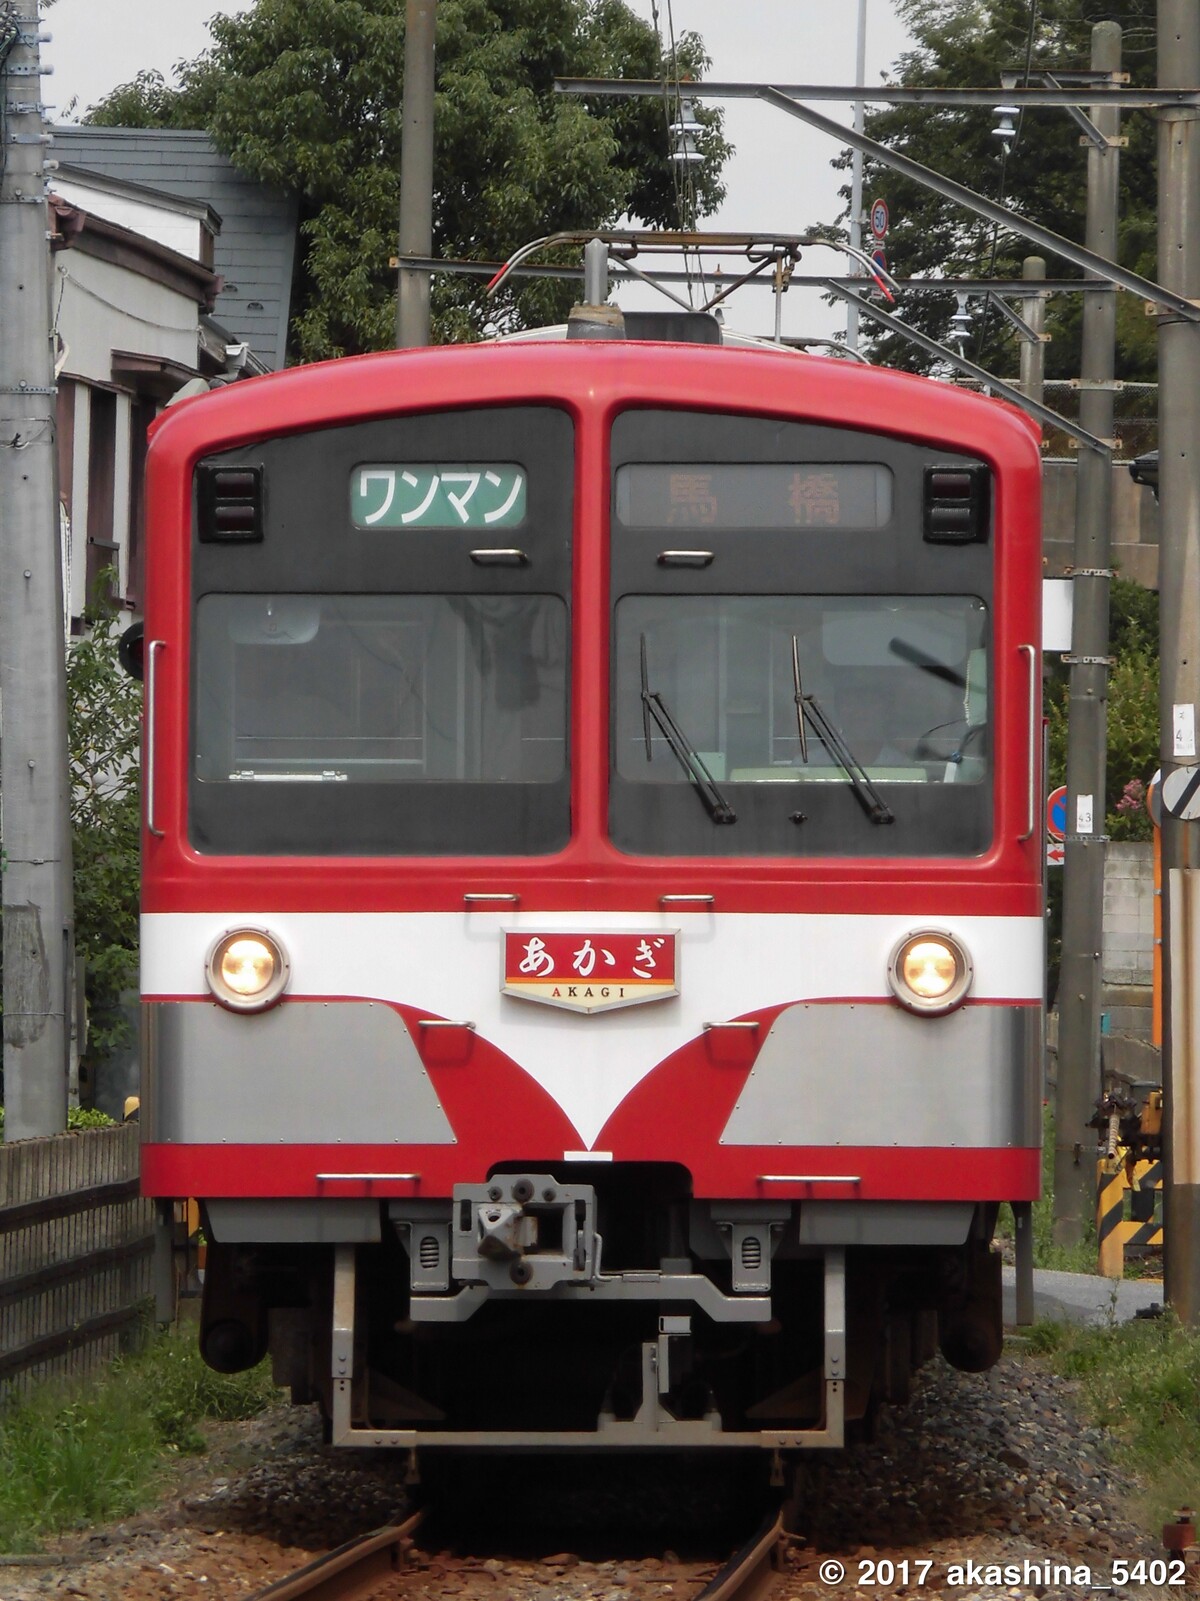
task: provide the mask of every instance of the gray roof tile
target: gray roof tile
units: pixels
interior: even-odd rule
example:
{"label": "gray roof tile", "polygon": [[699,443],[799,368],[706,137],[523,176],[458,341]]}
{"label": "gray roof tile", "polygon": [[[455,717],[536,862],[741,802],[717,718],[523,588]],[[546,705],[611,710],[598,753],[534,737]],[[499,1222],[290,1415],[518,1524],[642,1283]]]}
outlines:
{"label": "gray roof tile", "polygon": [[[239,172],[217,151],[203,130],[131,129],[65,125],[54,128],[56,156],[73,166],[212,206],[224,221],[215,246],[215,269],[230,286],[217,297],[214,316],[237,337],[247,337],[256,356],[271,369],[284,366],[291,285],[297,233],[297,198]],[[262,310],[249,311],[250,301],[262,303]]]}

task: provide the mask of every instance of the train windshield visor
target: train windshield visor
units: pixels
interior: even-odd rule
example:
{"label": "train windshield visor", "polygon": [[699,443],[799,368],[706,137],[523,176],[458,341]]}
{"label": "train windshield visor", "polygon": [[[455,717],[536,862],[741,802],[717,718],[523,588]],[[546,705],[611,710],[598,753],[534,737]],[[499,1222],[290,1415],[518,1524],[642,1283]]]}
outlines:
{"label": "train windshield visor", "polygon": [[[693,743],[701,760],[750,832],[769,785],[781,818],[803,808],[810,837],[825,828],[828,847],[866,853],[881,846],[880,837],[918,823],[924,835],[936,826],[936,792],[956,792],[953,815],[973,818],[959,848],[981,848],[987,819],[990,766],[987,609],[979,597],[925,595],[625,596],[616,605],[614,832],[628,844],[664,848],[674,810],[668,792],[690,781],[657,729],[647,738],[642,711],[642,662]],[[897,830],[871,829],[871,807],[855,806],[857,788],[848,779],[844,749],[822,733],[816,719],[798,717],[797,675],[804,695],[821,707],[884,811],[896,814]],[[886,850],[918,853],[931,842],[914,837],[889,843]],[[742,853],[748,846],[721,838],[710,849]],[[968,804],[964,789],[980,797]]]}
{"label": "train windshield visor", "polygon": [[[288,836],[293,850],[472,850],[490,832],[493,848],[545,850],[542,840],[566,834],[568,619],[563,599],[544,595],[207,595],[196,608],[194,699],[193,833],[198,844],[282,850],[274,841]],[[264,815],[263,839],[249,819]],[[398,786],[412,798],[396,806]],[[530,840],[519,820],[529,813]]]}

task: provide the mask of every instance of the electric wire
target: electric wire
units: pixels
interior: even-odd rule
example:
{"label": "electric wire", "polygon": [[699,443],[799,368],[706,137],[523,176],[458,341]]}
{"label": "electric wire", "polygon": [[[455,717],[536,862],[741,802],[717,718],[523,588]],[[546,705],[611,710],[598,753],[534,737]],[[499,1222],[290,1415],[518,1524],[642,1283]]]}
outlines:
{"label": "electric wire", "polygon": [[[1026,107],[1020,108],[1012,142],[1005,141],[1002,150],[997,202],[1003,206],[1006,198],[1008,160],[1020,140]],[[1022,76],[1023,86],[1029,86],[1039,16],[1040,0],[1030,0],[1029,21],[1026,40],[1025,63]],[[975,362],[982,363],[984,345],[991,306],[990,297],[985,297],[975,343]],[[1000,224],[993,224],[987,278],[994,277],[997,257]]]}
{"label": "electric wire", "polygon": [[167,324],[157,320],[141,316],[110,300],[84,284],[66,269],[60,268],[64,283],[69,282],[75,290],[92,300],[134,322],[160,331],[187,335],[195,331],[194,327]]}
{"label": "electric wire", "polygon": [[[651,9],[661,67],[662,100],[668,143],[668,157],[678,225],[681,231],[695,230],[698,211],[698,202],[691,162],[677,160],[674,145],[674,128],[682,128],[684,103],[680,75],[678,47],[674,24],[672,0],[666,0],[667,39],[664,43],[658,0],[651,0]],[[689,305],[694,309],[696,288],[705,299],[707,289],[702,261],[698,256],[693,264],[685,248],[682,252],[682,261],[687,283]],[[698,280],[693,284],[693,272]]]}

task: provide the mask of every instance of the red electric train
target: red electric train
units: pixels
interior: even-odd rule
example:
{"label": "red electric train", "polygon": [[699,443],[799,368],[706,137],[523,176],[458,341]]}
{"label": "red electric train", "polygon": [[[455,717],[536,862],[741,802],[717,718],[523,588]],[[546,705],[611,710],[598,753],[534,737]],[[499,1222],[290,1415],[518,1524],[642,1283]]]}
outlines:
{"label": "red electric train", "polygon": [[145,1193],[201,1200],[208,1246],[200,1341],[212,1366],[235,1371],[268,1353],[298,1400],[319,1399],[340,1444],[480,1448],[834,1447],[937,1346],[967,1369],[996,1359],[1001,1325],[996,1210],[1038,1196],[1042,1053],[1039,451],[1032,426],[1015,410],[934,382],[772,348],[724,348],[710,318],[671,324],[704,343],[640,338],[631,317],[624,336],[380,353],[238,384],[173,409],[155,426],[148,460],[142,1122]]}

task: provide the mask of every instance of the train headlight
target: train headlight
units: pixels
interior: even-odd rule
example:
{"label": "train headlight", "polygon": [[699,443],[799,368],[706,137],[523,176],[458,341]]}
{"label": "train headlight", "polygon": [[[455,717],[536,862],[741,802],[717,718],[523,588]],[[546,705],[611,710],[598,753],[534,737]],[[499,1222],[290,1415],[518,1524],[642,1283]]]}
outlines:
{"label": "train headlight", "polygon": [[207,981],[215,999],[229,1009],[242,1012],[255,1012],[267,1009],[279,1000],[290,978],[290,965],[282,946],[274,937],[260,929],[236,929],[221,935],[209,952],[206,965]]}
{"label": "train headlight", "polygon": [[889,984],[898,1001],[908,1010],[925,1015],[942,1015],[956,1008],[964,999],[972,982],[973,970],[969,955],[957,939],[941,930],[919,930],[906,935],[894,948],[888,963]]}

